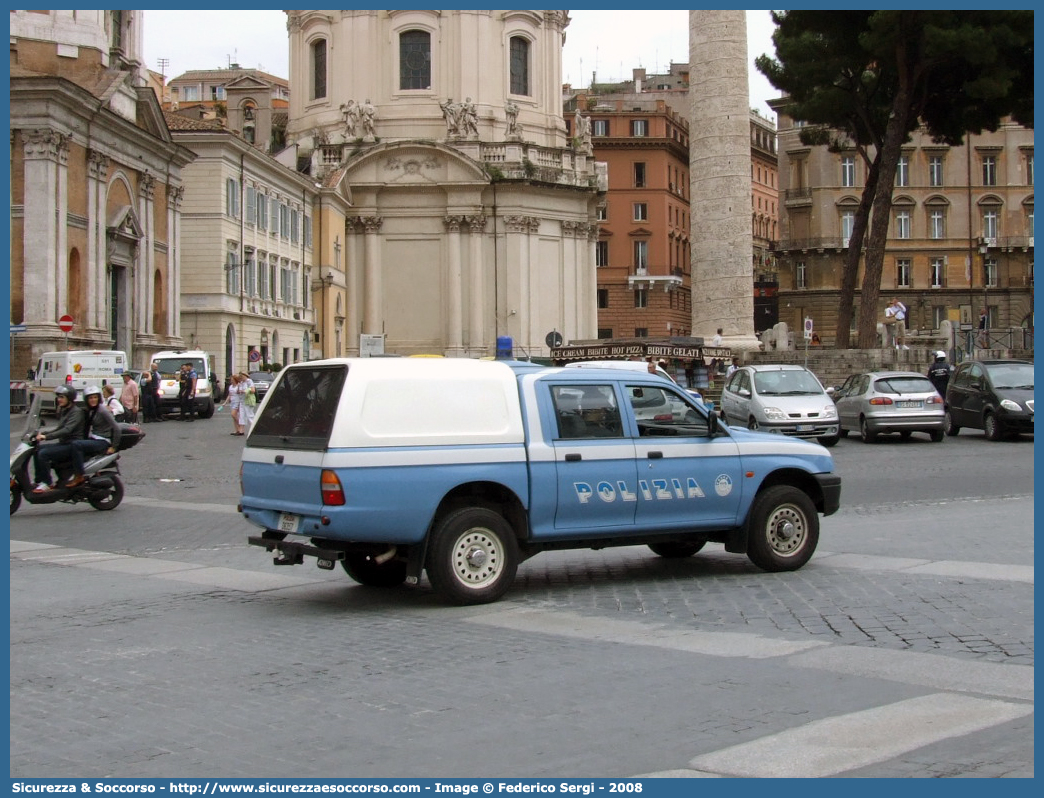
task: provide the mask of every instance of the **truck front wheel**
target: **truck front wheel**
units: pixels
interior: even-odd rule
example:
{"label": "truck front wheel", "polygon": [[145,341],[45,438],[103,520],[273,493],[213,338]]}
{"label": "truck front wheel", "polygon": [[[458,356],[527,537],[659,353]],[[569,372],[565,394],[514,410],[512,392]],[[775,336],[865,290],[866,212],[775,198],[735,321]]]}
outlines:
{"label": "truck front wheel", "polygon": [[438,522],[430,538],[426,569],[431,584],[438,593],[458,604],[478,604],[496,601],[507,591],[514,579],[519,560],[516,541],[512,528],[502,516],[487,508],[469,507],[452,512]]}
{"label": "truck front wheel", "polygon": [[797,488],[787,485],[777,485],[767,489],[756,497],[750,513],[750,527],[748,553],[750,560],[761,569],[771,572],[795,570],[804,565],[811,557],[817,547],[819,531],[819,519],[814,505],[807,495]]}

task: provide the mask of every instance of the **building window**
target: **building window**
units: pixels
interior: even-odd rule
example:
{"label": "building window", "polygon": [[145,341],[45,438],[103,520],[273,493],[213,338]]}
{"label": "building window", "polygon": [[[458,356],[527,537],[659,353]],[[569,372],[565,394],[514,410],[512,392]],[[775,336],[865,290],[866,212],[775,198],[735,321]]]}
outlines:
{"label": "building window", "polygon": [[998,266],[996,258],[992,257],[987,257],[984,262],[984,285],[987,287],[998,287]]}
{"label": "building window", "polygon": [[929,266],[929,272],[930,286],[933,288],[940,288],[944,286],[945,266],[944,258],[938,257],[931,259]]}
{"label": "building window", "polygon": [[897,165],[895,180],[895,186],[900,187],[905,187],[909,186],[909,156],[900,156]]}
{"label": "building window", "polygon": [[613,338],[613,328],[598,328],[597,333],[598,339],[609,339]]}
{"label": "building window", "polygon": [[[1034,236],[1034,211],[1033,207],[1028,207],[1026,210],[1026,219],[1027,235],[1031,240]],[[1032,246],[1032,241],[1029,245]]]}
{"label": "building window", "polygon": [[1033,161],[1034,157],[1032,152],[1029,152],[1026,157],[1026,167],[1027,185],[1033,186]]}
{"label": "building window", "polygon": [[281,220],[280,215],[280,202],[273,196],[270,201],[270,217],[271,225],[270,232],[274,235],[278,235],[280,231],[279,225]]}
{"label": "building window", "polygon": [[597,291],[597,305],[598,309],[607,309],[609,306],[609,291],[605,288],[599,288]]}
{"label": "building window", "polygon": [[644,288],[639,288],[634,291],[634,308],[646,308],[648,305],[648,290]]}
{"label": "building window", "polygon": [[946,213],[944,208],[934,208],[929,211],[929,237],[932,239],[941,239],[945,238],[945,229]]}
{"label": "building window", "polygon": [[909,239],[911,236],[911,215],[909,210],[897,210],[895,216],[895,238],[900,239]]}
{"label": "building window", "polygon": [[243,273],[244,287],[244,291],[247,296],[254,296],[256,292],[256,275],[255,271],[256,267],[255,263],[254,250],[247,249],[242,269]]}
{"label": "building window", "polygon": [[279,207],[280,225],[280,233],[282,238],[289,239],[290,235],[290,207],[281,203]]}
{"label": "building window", "polygon": [[998,236],[998,223],[999,215],[996,207],[987,207],[982,209],[982,234],[985,239],[990,239],[995,240]]}
{"label": "building window", "polygon": [[424,90],[431,87],[431,38],[428,32],[416,30],[400,33],[400,90]]}
{"label": "building window", "polygon": [[256,214],[257,196],[256,189],[252,186],[247,186],[246,193],[246,209],[245,220],[248,225],[253,226],[256,224]]}
{"label": "building window", "polygon": [[644,188],[646,184],[646,164],[643,162],[636,162],[634,165],[634,187],[639,188]]}
{"label": "building window", "polygon": [[268,203],[266,197],[258,193],[256,205],[256,225],[259,230],[267,230],[267,217]]}
{"label": "building window", "polygon": [[647,207],[647,203],[633,203],[633,221],[648,221]]}
{"label": "building window", "polygon": [[200,100],[200,90],[198,86],[186,86],[184,89],[184,100],[187,102],[191,101],[195,102]]}
{"label": "building window", "polygon": [[609,121],[605,119],[596,119],[591,121],[592,131],[592,136],[597,137],[605,137],[609,135]]}
{"label": "building window", "polygon": [[510,39],[510,93],[518,95],[530,95],[529,78],[529,64],[530,42],[523,38],[516,36]]}
{"label": "building window", "polygon": [[603,204],[596,209],[596,221],[607,221],[608,216],[607,213],[607,204]]}
{"label": "building window", "polygon": [[269,298],[273,300],[277,299],[276,293],[278,274],[278,263],[275,255],[272,255],[269,270]]}
{"label": "building window", "polygon": [[228,178],[226,181],[226,215],[235,218],[239,218],[239,193],[237,181],[233,178]]}
{"label": "building window", "polygon": [[648,121],[643,119],[638,120],[631,120],[631,135],[634,137],[648,137]]}
{"label": "building window", "polygon": [[908,259],[897,259],[896,264],[896,286],[902,288],[907,288],[911,287],[911,261]]}
{"label": "building window", "polygon": [[596,254],[596,267],[605,267],[609,265],[609,244],[608,240],[600,240],[596,242],[595,256]]}
{"label": "building window", "polygon": [[226,292],[230,295],[239,295],[239,274],[238,245],[234,242],[229,242],[227,246],[225,267],[226,281]]}
{"label": "building window", "polygon": [[942,322],[948,320],[948,310],[946,305],[934,305],[932,308],[932,321],[933,329],[940,329]]}
{"label": "building window", "polygon": [[634,266],[637,273],[640,269],[642,274],[647,269],[648,263],[648,241],[634,241]]}
{"label": "building window", "polygon": [[312,224],[310,216],[304,214],[303,221],[303,227],[304,245],[308,248],[312,248]]}
{"label": "building window", "polygon": [[841,183],[842,187],[855,187],[855,158],[852,156],[845,156],[841,158]]}
{"label": "building window", "polygon": [[312,86],[312,99],[321,99],[327,97],[327,43],[325,39],[320,39],[312,43],[311,48]]}
{"label": "building window", "polygon": [[263,254],[259,254],[257,264],[257,294],[261,299],[265,299],[268,295],[268,270],[267,257]]}
{"label": "building window", "polygon": [[848,247],[854,227],[855,215],[855,211],[847,209],[841,212],[841,231],[842,247]]}
{"label": "building window", "polygon": [[796,265],[795,284],[797,288],[802,289],[807,287],[807,275],[806,264],[803,262],[798,262]]}
{"label": "building window", "polygon": [[982,158],[982,186],[997,186],[997,161],[996,156],[989,155]]}
{"label": "building window", "polygon": [[943,160],[942,156],[929,156],[928,162],[929,172],[929,186],[934,187],[942,187],[944,183],[943,164]]}
{"label": "building window", "polygon": [[640,327],[635,328],[634,335],[635,338],[644,338],[648,336],[648,328]]}
{"label": "building window", "polygon": [[290,209],[290,241],[295,244],[299,242],[299,221],[300,217],[298,209]]}

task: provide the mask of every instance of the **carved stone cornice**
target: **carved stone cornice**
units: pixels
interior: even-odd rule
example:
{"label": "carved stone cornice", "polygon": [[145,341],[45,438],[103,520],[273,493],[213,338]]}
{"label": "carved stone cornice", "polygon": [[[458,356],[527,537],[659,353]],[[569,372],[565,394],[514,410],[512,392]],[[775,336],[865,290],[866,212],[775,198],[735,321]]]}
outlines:
{"label": "carved stone cornice", "polygon": [[97,150],[89,149],[87,157],[88,165],[88,174],[89,178],[105,182],[108,176],[110,160],[105,154]]}
{"label": "carved stone cornice", "polygon": [[564,237],[586,236],[586,223],[565,220],[561,222],[562,233]]}
{"label": "carved stone cornice", "polygon": [[528,217],[516,215],[508,215],[504,217],[505,226],[508,232],[515,233],[525,232],[527,228],[527,221]]}
{"label": "carved stone cornice", "polygon": [[469,215],[464,217],[465,220],[472,234],[483,233],[487,225],[488,217],[481,215]]}
{"label": "carved stone cornice", "polygon": [[442,219],[447,231],[456,233],[460,232],[461,226],[465,223],[466,217],[462,215],[447,215]]}
{"label": "carved stone cornice", "polygon": [[350,223],[368,234],[373,234],[379,232],[383,224],[383,217],[379,216],[360,216],[358,217],[348,217],[346,220],[346,225]]}
{"label": "carved stone cornice", "polygon": [[139,196],[150,202],[154,199],[155,187],[155,177],[147,170],[140,175],[138,188]]}
{"label": "carved stone cornice", "polygon": [[37,128],[23,131],[23,143],[24,159],[29,160],[51,160],[57,162],[62,158],[62,150],[64,149],[66,158],[68,149],[67,136],[49,128]]}
{"label": "carved stone cornice", "polygon": [[167,193],[167,203],[169,209],[179,210],[184,196],[184,186],[169,186]]}

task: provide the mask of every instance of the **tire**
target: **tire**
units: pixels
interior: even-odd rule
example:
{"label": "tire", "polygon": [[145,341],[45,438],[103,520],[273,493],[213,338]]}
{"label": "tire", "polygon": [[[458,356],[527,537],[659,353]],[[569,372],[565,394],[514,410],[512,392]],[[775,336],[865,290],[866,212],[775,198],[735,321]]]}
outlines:
{"label": "tire", "polygon": [[912,432],[908,430],[900,431],[900,439],[903,441],[907,441],[911,439]]}
{"label": "tire", "polygon": [[496,601],[508,590],[514,579],[519,560],[514,531],[504,518],[495,511],[479,507],[466,507],[452,512],[437,523],[430,540],[426,568],[428,577],[435,591],[457,604],[478,604]]}
{"label": "tire", "polygon": [[839,428],[839,438],[847,438],[849,433],[849,430],[843,428]]}
{"label": "tire", "polygon": [[89,499],[90,505],[95,509],[101,511],[106,511],[114,509],[119,506],[124,496],[124,486],[120,478],[115,474],[110,474],[113,483],[112,487],[108,488],[106,494],[102,497],[93,497]]}
{"label": "tire", "polygon": [[22,500],[22,495],[20,490],[15,484],[11,487],[10,510],[10,515],[14,515],[20,507]]}
{"label": "tire", "polygon": [[373,587],[384,588],[395,587],[404,583],[407,577],[407,563],[403,560],[392,559],[380,564],[376,563],[373,555],[354,553],[347,553],[342,565],[349,577],[360,584]]}
{"label": "tire", "polygon": [[1005,436],[1003,428],[997,419],[995,413],[989,412],[984,416],[983,423],[983,428],[987,439],[991,441],[1002,441]]}
{"label": "tire", "polygon": [[945,435],[953,437],[958,435],[961,429],[962,428],[954,423],[949,410],[946,410],[944,417],[944,431]]}
{"label": "tire", "polygon": [[197,408],[197,414],[200,418],[207,419],[212,418],[215,412],[215,403],[212,401],[206,404],[202,409]]}
{"label": "tire", "polygon": [[865,417],[860,417],[860,435],[863,442],[868,444],[877,441],[877,434],[870,429]]}
{"label": "tire", "polygon": [[930,440],[934,443],[942,442],[944,439],[944,435],[943,431],[939,430],[934,430],[929,432]]}
{"label": "tire", "polygon": [[748,558],[759,568],[771,572],[795,570],[803,566],[810,559],[818,544],[819,520],[815,507],[807,495],[797,488],[787,485],[776,485],[765,490],[756,497],[749,516]]}
{"label": "tire", "polygon": [[675,559],[686,558],[694,555],[700,551],[705,545],[706,541],[702,540],[695,540],[693,541],[668,541],[649,544],[649,549],[654,553],[664,558]]}
{"label": "tire", "polygon": [[759,426],[757,420],[752,415],[748,420],[747,428],[750,430],[758,430]]}
{"label": "tire", "polygon": [[830,448],[836,445],[840,438],[840,432],[838,435],[821,437],[817,439],[820,444],[825,447]]}

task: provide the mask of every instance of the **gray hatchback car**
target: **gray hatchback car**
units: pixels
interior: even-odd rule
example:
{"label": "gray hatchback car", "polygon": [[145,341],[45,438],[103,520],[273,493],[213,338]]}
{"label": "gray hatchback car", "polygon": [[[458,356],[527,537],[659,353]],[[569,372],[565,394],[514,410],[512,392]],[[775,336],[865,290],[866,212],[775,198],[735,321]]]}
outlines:
{"label": "gray hatchback car", "polygon": [[943,400],[926,376],[912,372],[883,371],[857,374],[847,379],[843,386],[835,392],[834,397],[839,415],[842,438],[850,432],[858,432],[865,443],[872,443],[882,434],[897,433],[905,441],[915,432],[926,433],[934,443],[943,441],[944,409]]}
{"label": "gray hatchback car", "polygon": [[722,416],[728,424],[804,438],[815,438],[824,446],[835,446],[839,437],[838,419],[834,403],[813,373],[799,365],[752,365],[739,368],[729,377],[722,391],[721,402]]}

